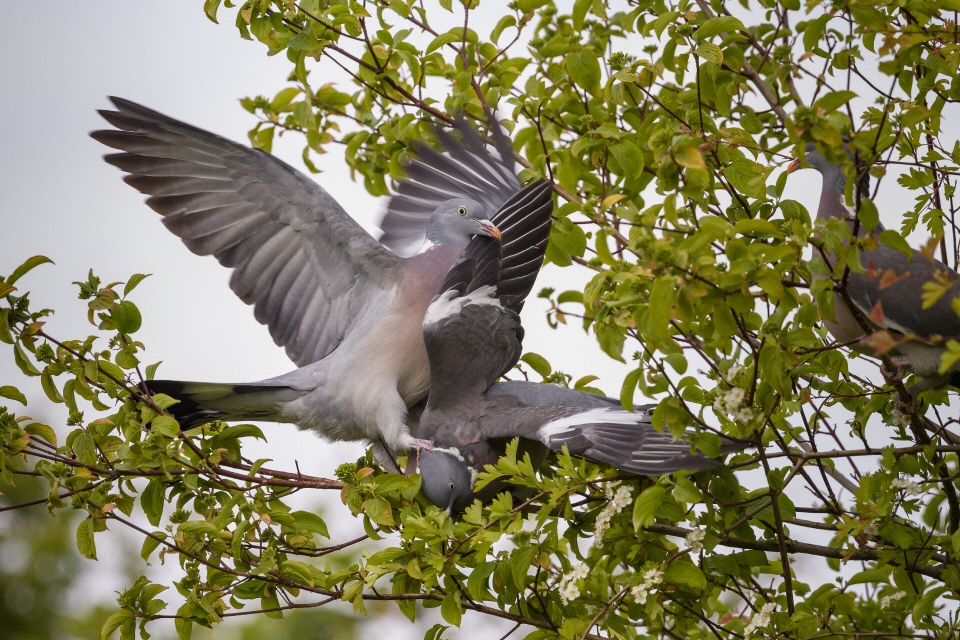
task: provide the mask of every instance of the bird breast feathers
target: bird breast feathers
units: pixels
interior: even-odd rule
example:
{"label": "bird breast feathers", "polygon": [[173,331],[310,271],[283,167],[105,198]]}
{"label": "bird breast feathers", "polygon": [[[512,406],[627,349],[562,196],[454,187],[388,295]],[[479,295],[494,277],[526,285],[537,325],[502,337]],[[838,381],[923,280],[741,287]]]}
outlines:
{"label": "bird breast feathers", "polygon": [[432,326],[443,320],[458,314],[463,308],[469,305],[484,305],[502,308],[500,301],[496,296],[496,287],[492,285],[487,285],[479,288],[464,296],[458,296],[457,290],[450,290],[443,293],[430,304],[424,317],[423,323],[424,327]]}

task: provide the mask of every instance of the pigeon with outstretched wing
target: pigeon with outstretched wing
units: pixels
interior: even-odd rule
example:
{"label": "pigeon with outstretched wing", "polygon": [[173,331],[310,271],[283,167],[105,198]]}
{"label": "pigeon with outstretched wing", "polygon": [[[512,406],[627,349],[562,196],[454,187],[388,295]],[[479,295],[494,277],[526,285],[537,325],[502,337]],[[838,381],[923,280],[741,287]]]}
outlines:
{"label": "pigeon with outstretched wing", "polygon": [[299,367],[287,374],[246,385],[153,380],[149,388],[182,400],[171,410],[185,428],[214,419],[288,421],[336,440],[365,439],[380,445],[378,459],[418,444],[405,424],[407,408],[427,396],[429,368],[421,327],[423,315],[456,258],[474,235],[501,238],[505,253],[502,285],[520,301],[530,290],[543,259],[552,211],[551,186],[543,181],[521,188],[504,143],[496,158],[467,124],[457,126],[461,141],[439,130],[442,152],[419,144],[383,221],[386,246],[368,235],[321,186],[270,154],[243,146],[124,99],[110,98],[117,109],[99,112],[115,129],[95,131],[90,136],[121,153],[107,155],[104,160],[128,173],[124,181],[149,196],[147,204],[163,216],[163,223],[196,254],[211,255],[233,272],[229,285],[242,300],[254,306],[254,314]]}

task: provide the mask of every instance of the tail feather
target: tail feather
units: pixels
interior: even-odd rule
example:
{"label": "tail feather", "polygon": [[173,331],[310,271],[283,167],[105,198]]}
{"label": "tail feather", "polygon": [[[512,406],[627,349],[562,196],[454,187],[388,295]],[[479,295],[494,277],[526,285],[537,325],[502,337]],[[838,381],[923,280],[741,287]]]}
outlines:
{"label": "tail feather", "polygon": [[185,430],[216,420],[259,420],[285,422],[290,420],[281,414],[281,405],[299,398],[305,392],[282,385],[213,383],[165,380],[154,380],[146,383],[151,394],[164,393],[180,402],[167,409]]}

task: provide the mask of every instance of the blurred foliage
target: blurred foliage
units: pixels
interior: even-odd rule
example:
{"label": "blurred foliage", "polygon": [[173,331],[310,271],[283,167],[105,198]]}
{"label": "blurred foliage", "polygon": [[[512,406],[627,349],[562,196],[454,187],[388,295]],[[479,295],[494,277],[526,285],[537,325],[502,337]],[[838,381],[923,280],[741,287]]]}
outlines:
{"label": "blurred foliage", "polygon": [[[337,481],[274,470],[240,455],[244,438],[263,438],[256,426],[214,424],[184,432],[164,410],[174,399],[143,393],[139,313],[129,297],[140,277],[104,286],[93,274],[78,286],[102,338],[59,341],[43,331],[45,311],[33,309],[14,283],[44,258],[33,259],[1,282],[0,337],[25,375],[40,377],[50,401],[67,404],[73,431],[59,444],[52,429],[5,409],[0,415],[0,472],[9,484],[19,472],[36,471],[48,481],[50,508],[73,507],[85,515],[75,534],[80,553],[94,560],[108,522],[132,527],[144,536],[143,559],[166,557],[182,569],[172,586],[135,582],[101,629],[130,639],[153,618],[175,612],[181,639],[239,609],[276,617],[296,605],[344,600],[364,614],[370,601],[392,600],[412,620],[416,603],[436,608],[451,626],[469,609],[527,625],[528,638],[743,638],[957,637],[960,589],[957,473],[956,397],[941,389],[925,392],[912,412],[902,414],[903,382],[850,373],[851,351],[833,342],[822,325],[850,271],[863,271],[859,253],[882,244],[903,249],[906,235],[920,228],[935,238],[925,250],[956,267],[959,249],[954,196],[960,154],[953,123],[960,94],[957,0],[860,0],[622,1],[587,0],[423,5],[412,0],[249,0],[240,4],[206,0],[203,10],[216,21],[229,13],[241,34],[291,61],[290,85],[274,96],[242,101],[258,119],[249,139],[268,152],[277,132],[303,134],[306,166],[336,144],[369,192],[382,195],[402,172],[409,144],[462,114],[484,131],[491,111],[511,133],[522,179],[550,178],[560,200],[546,258],[557,266],[591,269],[592,279],[582,291],[546,291],[552,327],[578,317],[610,358],[636,363],[622,385],[621,401],[631,407],[638,392],[657,400],[654,425],[677,434],[694,426],[696,447],[710,455],[719,451],[719,432],[757,444],[715,473],[640,479],[560,454],[542,471],[512,450],[480,482],[504,477],[534,491],[524,504],[505,494],[452,520],[420,497],[418,479],[380,472],[366,460],[339,468]],[[847,203],[867,229],[875,229],[881,212],[897,227],[858,239],[843,222],[818,223],[800,203],[783,197],[787,176],[774,170],[812,141],[852,177],[868,172],[877,186],[897,175],[897,187],[915,194],[915,207],[900,213],[847,180]],[[351,541],[328,541],[324,519],[283,503],[290,491],[335,489],[372,539],[386,538],[390,545],[372,554]],[[570,384],[544,357],[529,353],[524,362],[547,380]],[[335,67],[353,78],[346,86],[313,81]],[[745,485],[740,470],[758,470],[764,486]],[[792,561],[800,555],[817,570],[798,577]],[[348,565],[332,565],[325,556],[346,549]],[[949,358],[960,352],[959,336],[945,336]],[[477,11],[494,27],[489,34],[475,30]],[[0,396],[22,403],[17,387],[3,386]],[[856,153],[856,164],[841,150],[845,139]],[[573,386],[586,389],[595,378],[583,375]]]}

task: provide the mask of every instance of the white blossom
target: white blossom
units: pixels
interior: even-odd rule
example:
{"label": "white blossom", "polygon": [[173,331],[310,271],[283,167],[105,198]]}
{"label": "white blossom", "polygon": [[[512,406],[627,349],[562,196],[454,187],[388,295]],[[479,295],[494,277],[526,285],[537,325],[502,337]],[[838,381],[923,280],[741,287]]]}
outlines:
{"label": "white blossom", "polygon": [[732,384],[742,370],[741,365],[737,364],[729,369],[726,375],[727,382]]}
{"label": "white blossom", "polygon": [[891,483],[891,487],[898,489],[902,489],[909,495],[918,495],[922,493],[922,490],[917,483],[909,480],[898,478],[894,478]]}
{"label": "white blossom", "polygon": [[705,530],[697,528],[699,529],[694,529],[689,532],[686,537],[686,544],[687,546],[693,554],[699,554],[703,548],[702,542],[706,534]]}
{"label": "white blossom", "polygon": [[724,403],[729,410],[734,410],[738,408],[745,398],[746,394],[742,388],[734,387],[727,392],[724,397]]}
{"label": "white blossom", "polygon": [[630,502],[632,491],[632,487],[628,486],[619,486],[614,493],[613,488],[620,484],[618,482],[608,484],[605,491],[608,501],[596,518],[594,534],[595,538],[594,544],[599,544],[602,540],[606,531],[609,527],[611,518],[624,509]]}
{"label": "white blossom", "polygon": [[891,426],[898,427],[908,427],[910,423],[908,416],[895,408],[890,411],[889,420]]}
{"label": "white blossom", "polygon": [[895,602],[901,599],[906,596],[906,591],[899,591],[891,595],[885,596],[881,598],[881,606],[883,609],[887,609]]}
{"label": "white blossom", "polygon": [[869,536],[875,536],[879,535],[879,526],[877,520],[871,520],[863,529],[863,533]]}
{"label": "white blossom", "polygon": [[733,413],[733,417],[736,422],[741,423],[747,423],[753,420],[754,416],[754,413],[752,409],[748,407],[742,407]]}
{"label": "white blossom", "polygon": [[647,599],[656,588],[662,583],[663,577],[663,572],[657,568],[648,570],[644,574],[644,582],[634,586],[631,590],[631,594],[638,604],[645,604]]}
{"label": "white blossom", "polygon": [[564,603],[567,604],[573,600],[580,596],[580,592],[578,582],[588,576],[589,569],[584,562],[576,566],[568,573],[562,577],[559,586],[559,594]]}
{"label": "white blossom", "polygon": [[755,614],[748,625],[744,628],[744,636],[748,638],[758,629],[765,627],[770,624],[770,614],[774,611],[776,607],[774,603],[767,603],[762,606],[760,611]]}
{"label": "white blossom", "polygon": [[653,587],[662,583],[663,573],[659,568],[653,568],[644,573],[644,583],[648,588]]}
{"label": "white blossom", "polygon": [[631,593],[636,602],[641,605],[646,603],[646,600],[649,594],[646,587],[642,584],[638,584],[631,589]]}

